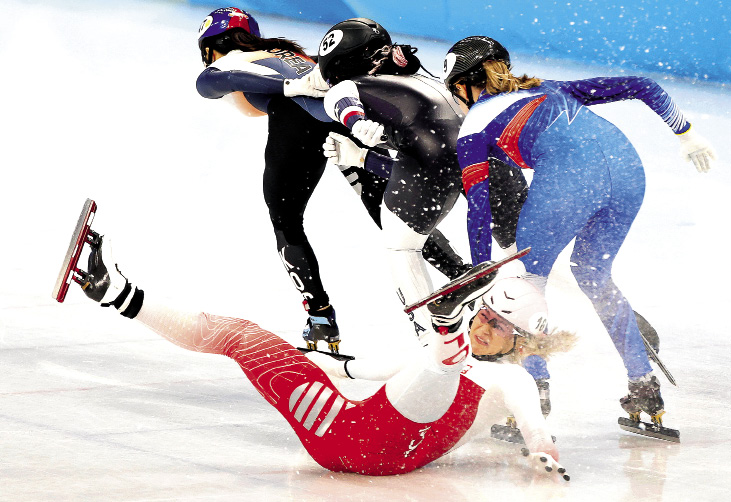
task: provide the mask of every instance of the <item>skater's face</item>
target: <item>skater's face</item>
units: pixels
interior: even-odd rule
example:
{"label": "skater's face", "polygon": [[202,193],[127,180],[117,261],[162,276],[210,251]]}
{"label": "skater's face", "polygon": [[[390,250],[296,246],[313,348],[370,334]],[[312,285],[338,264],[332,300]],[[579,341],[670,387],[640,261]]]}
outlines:
{"label": "skater's face", "polygon": [[497,314],[491,309],[485,306],[479,310],[472,322],[470,330],[470,336],[473,354],[480,356],[483,355],[490,355],[505,354],[511,351],[515,346],[516,338],[513,324]]}

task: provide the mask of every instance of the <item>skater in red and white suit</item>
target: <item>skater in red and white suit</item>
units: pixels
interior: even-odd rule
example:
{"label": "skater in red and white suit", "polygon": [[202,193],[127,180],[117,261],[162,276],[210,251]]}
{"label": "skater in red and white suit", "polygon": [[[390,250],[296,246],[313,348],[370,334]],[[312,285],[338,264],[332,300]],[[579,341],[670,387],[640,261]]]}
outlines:
{"label": "skater in red and white suit", "polygon": [[[540,409],[536,386],[528,373],[519,366],[477,361],[471,357],[469,328],[462,322],[462,306],[447,318],[434,318],[442,326],[428,345],[412,354],[401,368],[385,368],[382,361],[371,367],[366,360],[338,361],[326,353],[310,352],[306,355],[278,336],[247,320],[201,313],[184,312],[157,303],[127,281],[113,264],[109,243],[102,239],[100,244],[92,246],[85,294],[105,306],[113,305],[126,317],[135,319],[178,346],[198,352],[221,354],[235,360],[259,393],[282,414],[314,460],[328,470],[372,475],[391,475],[409,472],[445,455],[483,427],[488,427],[510,415],[514,416],[530,451],[529,462],[569,479],[558,462],[558,452],[552,440]],[[331,372],[356,377],[388,380],[374,395],[363,400],[351,400],[342,395],[319,364]]]}

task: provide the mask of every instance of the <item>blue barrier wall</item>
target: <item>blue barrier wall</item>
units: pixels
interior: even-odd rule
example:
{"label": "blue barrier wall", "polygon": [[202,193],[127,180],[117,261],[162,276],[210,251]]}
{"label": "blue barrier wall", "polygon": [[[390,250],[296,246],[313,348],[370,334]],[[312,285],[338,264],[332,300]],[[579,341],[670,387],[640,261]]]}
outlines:
{"label": "blue barrier wall", "polygon": [[[347,18],[360,16],[375,19],[393,33],[400,33],[452,42],[469,35],[482,34],[496,38],[512,52],[614,66],[695,79],[726,82],[731,76],[731,0],[626,0],[625,4],[617,0],[493,0],[489,2],[477,2],[473,0],[326,0],[315,7],[313,0],[228,0],[228,5],[240,7],[247,10],[333,24]],[[224,4],[212,4],[210,0],[189,0],[215,8]]]}

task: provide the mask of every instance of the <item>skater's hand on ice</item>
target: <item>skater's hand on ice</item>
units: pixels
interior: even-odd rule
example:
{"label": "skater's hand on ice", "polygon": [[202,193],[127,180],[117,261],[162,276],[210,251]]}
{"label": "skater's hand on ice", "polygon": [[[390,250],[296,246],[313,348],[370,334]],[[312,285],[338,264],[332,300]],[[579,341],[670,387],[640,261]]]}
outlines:
{"label": "skater's hand on ice", "polygon": [[315,66],[308,74],[303,77],[296,79],[285,79],[284,84],[284,95],[288,97],[301,95],[319,98],[324,97],[329,87],[327,83],[323,78],[319,66]]}
{"label": "skater's hand on ice", "polygon": [[566,481],[570,481],[570,477],[563,466],[556,461],[553,456],[547,453],[543,452],[530,453],[527,448],[523,448],[521,451],[528,461],[531,466],[537,469],[553,475],[557,475]]}
{"label": "skater's hand on ice", "polygon": [[331,132],[323,145],[323,151],[325,156],[335,164],[339,166],[350,166],[363,167],[365,162],[365,157],[367,153],[367,149],[358,147],[352,140],[345,136]]}
{"label": "skater's hand on ice", "polygon": [[382,124],[365,119],[359,119],[353,126],[352,130],[353,136],[367,146],[372,147],[384,142],[385,142],[384,135],[384,128]]}
{"label": "skater's hand on ice", "polygon": [[681,145],[681,157],[687,161],[692,161],[699,173],[705,173],[709,171],[713,163],[716,159],[716,152],[707,140],[695,132],[692,126],[689,130],[682,134],[678,135]]}

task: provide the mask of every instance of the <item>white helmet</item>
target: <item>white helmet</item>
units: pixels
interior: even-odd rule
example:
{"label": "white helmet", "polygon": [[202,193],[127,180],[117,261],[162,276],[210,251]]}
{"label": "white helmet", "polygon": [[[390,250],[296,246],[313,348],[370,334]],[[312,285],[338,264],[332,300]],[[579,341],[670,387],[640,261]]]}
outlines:
{"label": "white helmet", "polygon": [[482,299],[487,306],[519,329],[532,335],[545,334],[548,322],[546,298],[538,288],[526,280],[518,277],[498,279],[483,296]]}

